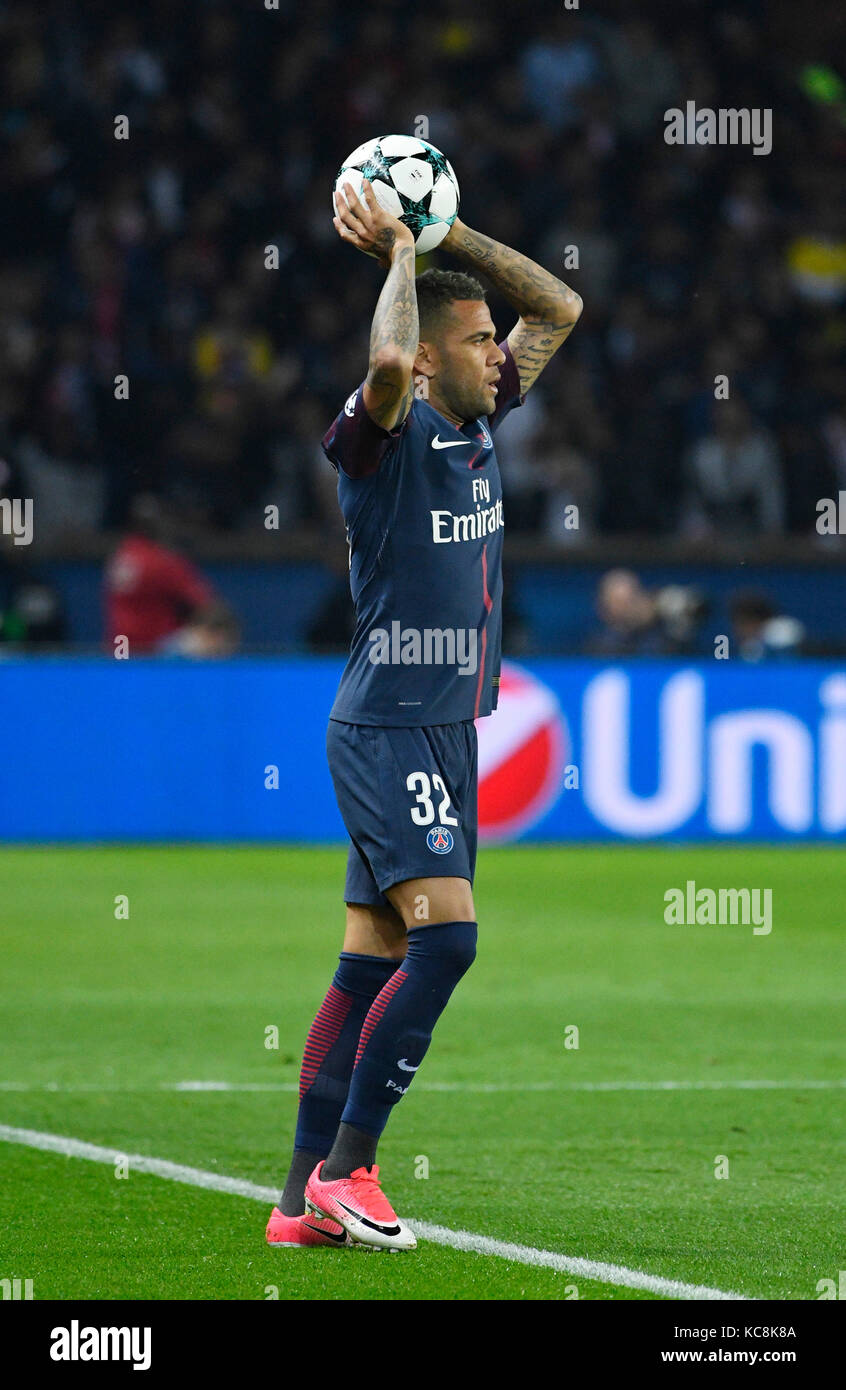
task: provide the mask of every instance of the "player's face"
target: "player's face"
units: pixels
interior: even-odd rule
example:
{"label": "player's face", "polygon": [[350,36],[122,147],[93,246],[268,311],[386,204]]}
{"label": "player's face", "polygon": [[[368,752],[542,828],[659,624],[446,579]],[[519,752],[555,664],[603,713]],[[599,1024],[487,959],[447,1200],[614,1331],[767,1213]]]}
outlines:
{"label": "player's face", "polygon": [[449,315],[436,345],[437,367],[431,381],[432,390],[449,411],[463,421],[492,413],[496,406],[500,368],[506,357],[495,342],[495,328],[485,301],[457,300],[452,303]]}

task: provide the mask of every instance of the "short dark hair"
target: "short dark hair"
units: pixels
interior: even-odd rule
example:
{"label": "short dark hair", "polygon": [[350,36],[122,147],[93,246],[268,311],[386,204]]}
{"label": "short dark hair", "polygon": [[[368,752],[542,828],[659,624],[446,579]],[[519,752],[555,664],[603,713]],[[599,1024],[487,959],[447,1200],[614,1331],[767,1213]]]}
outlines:
{"label": "short dark hair", "polygon": [[752,589],[736,591],[730,598],[729,603],[730,614],[733,620],[760,622],[766,622],[777,616],[778,611],[774,604],[764,592]]}
{"label": "short dark hair", "polygon": [[436,269],[429,269],[416,278],[416,287],[419,321],[419,337],[424,341],[443,325],[450,305],[456,300],[485,300],[486,294],[482,284],[474,277],[461,272]]}

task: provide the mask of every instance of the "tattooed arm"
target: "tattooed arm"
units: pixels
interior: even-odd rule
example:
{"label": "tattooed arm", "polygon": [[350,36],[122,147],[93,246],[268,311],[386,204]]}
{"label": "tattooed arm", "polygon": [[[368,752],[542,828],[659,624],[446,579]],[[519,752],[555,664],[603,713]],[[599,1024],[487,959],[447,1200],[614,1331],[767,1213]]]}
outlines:
{"label": "tattooed arm", "polygon": [[369,369],[364,389],[364,406],[371,418],[384,429],[391,429],[405,420],[413,400],[412,368],[419,341],[418,316],[415,285],[415,253],[412,239],[410,244],[392,242],[390,269],[378,301],[371,328]]}
{"label": "tattooed arm", "polygon": [[347,198],[336,195],[336,217],[332,220],[340,236],[360,250],[375,257],[388,271],[376,308],[371,329],[369,367],[363,392],[365,409],[372,420],[387,431],[406,420],[413,399],[412,369],[418,346],[419,328],[415,283],[415,252],[413,234],[378,204],[369,181],[365,179],[360,200],[347,183]]}
{"label": "tattooed arm", "polygon": [[526,256],[470,228],[457,218],[442,245],[489,280],[520,316],[507,341],[519,371],[521,392],[527,392],[555,352],[570,334],[582,311],[582,298],[561,281]]}

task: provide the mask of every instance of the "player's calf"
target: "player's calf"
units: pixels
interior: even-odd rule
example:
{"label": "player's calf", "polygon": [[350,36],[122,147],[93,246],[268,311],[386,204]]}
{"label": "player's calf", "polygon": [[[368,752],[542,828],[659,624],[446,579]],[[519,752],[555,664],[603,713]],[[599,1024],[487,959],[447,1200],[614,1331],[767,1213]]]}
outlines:
{"label": "player's calf", "polygon": [[375,999],[362,1028],[349,1091],[337,1137],[324,1166],[323,1178],[331,1181],[349,1176],[357,1168],[369,1168],[374,1162],[377,1143],[394,1105],[405,1095],[426,1054],[435,1026],[453,991],[474,960],[476,952],[477,930],[476,922],[451,922],[409,930],[406,959]]}

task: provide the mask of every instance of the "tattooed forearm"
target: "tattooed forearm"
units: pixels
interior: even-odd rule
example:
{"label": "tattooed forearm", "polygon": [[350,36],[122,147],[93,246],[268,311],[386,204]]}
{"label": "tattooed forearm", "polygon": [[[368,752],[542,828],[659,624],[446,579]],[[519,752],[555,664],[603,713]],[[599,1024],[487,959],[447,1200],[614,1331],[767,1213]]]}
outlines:
{"label": "tattooed forearm", "polygon": [[575,291],[531,259],[481,233],[474,231],[457,219],[442,245],[470,266],[485,275],[520,316],[507,341],[518,370],[522,392],[528,391],[553,355],[569,335],[582,312],[582,300]]}
{"label": "tattooed forearm", "polygon": [[[419,339],[419,328],[415,281],[415,260],[413,246],[402,246],[396,251],[377,304],[372,324],[370,342],[370,362],[372,367],[382,358],[390,354],[402,359],[413,359],[416,353]],[[390,228],[384,234],[393,238],[394,234]],[[393,240],[387,253],[393,248]]]}
{"label": "tattooed forearm", "polygon": [[462,260],[485,275],[517,312],[524,318],[544,322],[552,329],[575,323],[581,310],[581,299],[573,290],[531,259],[485,235],[461,224],[451,232],[443,244]]}
{"label": "tattooed forearm", "polygon": [[[383,244],[391,260],[390,268],[377,304],[371,328],[369,368],[366,383],[366,405],[368,412],[376,422],[388,428],[406,417],[413,397],[412,367],[419,340],[419,327],[415,280],[415,259],[413,245],[395,245],[393,229],[385,229]],[[386,238],[392,238],[389,247]]]}
{"label": "tattooed forearm", "polygon": [[396,420],[404,420],[410,407],[414,391],[413,381],[405,388],[384,370],[376,368],[368,374],[367,382],[370,392],[369,414],[379,423],[392,423]]}

